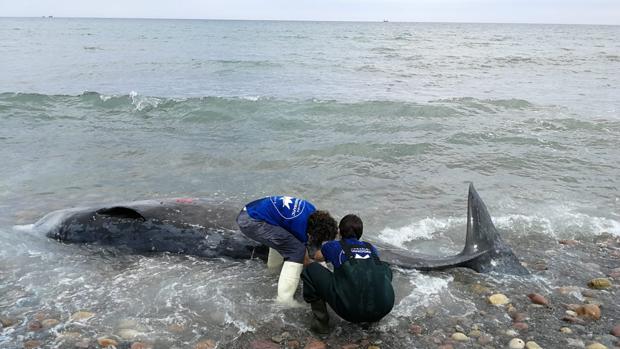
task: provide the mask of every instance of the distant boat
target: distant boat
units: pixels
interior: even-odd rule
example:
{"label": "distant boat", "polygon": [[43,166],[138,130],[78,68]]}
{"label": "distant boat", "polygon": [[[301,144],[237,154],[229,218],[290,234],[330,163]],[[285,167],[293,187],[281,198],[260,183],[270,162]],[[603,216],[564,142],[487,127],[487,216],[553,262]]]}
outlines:
{"label": "distant boat", "polygon": [[383,22],[385,23],[390,22],[386,19],[384,19]]}

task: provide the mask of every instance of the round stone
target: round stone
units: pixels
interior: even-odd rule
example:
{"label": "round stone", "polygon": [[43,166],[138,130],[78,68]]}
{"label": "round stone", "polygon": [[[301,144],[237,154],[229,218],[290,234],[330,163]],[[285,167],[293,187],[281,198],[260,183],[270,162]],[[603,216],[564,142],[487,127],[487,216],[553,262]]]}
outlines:
{"label": "round stone", "polygon": [[596,342],[587,346],[586,349],[607,349],[607,347],[600,343]]}
{"label": "round stone", "polygon": [[588,285],[589,287],[595,289],[602,289],[611,288],[612,285],[610,280],[606,278],[596,278],[589,281]]}
{"label": "round stone", "polygon": [[48,328],[53,327],[59,324],[60,322],[59,320],[55,319],[46,319],[41,322],[41,323],[43,327]]}
{"label": "round stone", "polygon": [[528,341],[525,346],[528,349],[542,349],[536,342],[532,341]]}
{"label": "round stone", "polygon": [[562,327],[560,330],[561,333],[568,334],[572,334],[573,332],[571,328],[567,327]]}
{"label": "round stone", "polygon": [[512,349],[522,349],[526,346],[525,345],[524,341],[518,338],[514,338],[510,340],[509,344],[509,348]]}
{"label": "round stone", "polygon": [[470,339],[466,335],[460,332],[456,332],[451,335],[451,338],[456,341],[467,341]]}
{"label": "round stone", "polygon": [[509,300],[505,295],[501,294],[494,294],[488,297],[489,302],[494,305],[504,305],[509,303]]}
{"label": "round stone", "polygon": [[109,346],[114,346],[114,347],[118,346],[118,342],[113,339],[112,339],[105,337],[100,337],[102,338],[98,338],[97,341],[99,345],[105,348]]}

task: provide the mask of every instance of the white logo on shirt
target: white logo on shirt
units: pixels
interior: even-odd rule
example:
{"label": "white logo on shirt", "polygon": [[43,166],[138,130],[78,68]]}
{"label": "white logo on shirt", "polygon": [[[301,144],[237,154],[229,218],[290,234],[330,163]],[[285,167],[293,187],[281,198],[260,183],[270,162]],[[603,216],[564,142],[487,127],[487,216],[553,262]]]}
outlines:
{"label": "white logo on shirt", "polygon": [[283,196],[282,199],[282,203],[284,208],[285,207],[290,210],[290,204],[292,204],[292,197],[287,196]]}

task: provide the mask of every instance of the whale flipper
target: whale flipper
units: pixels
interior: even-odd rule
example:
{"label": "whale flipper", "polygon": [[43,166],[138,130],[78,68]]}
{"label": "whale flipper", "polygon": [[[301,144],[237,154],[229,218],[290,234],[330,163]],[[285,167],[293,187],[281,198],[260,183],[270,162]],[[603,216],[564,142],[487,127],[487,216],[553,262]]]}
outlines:
{"label": "whale flipper", "polygon": [[530,274],[528,270],[522,266],[510,247],[504,242],[494,225],[485,205],[472,184],[470,183],[468,197],[467,229],[465,246],[461,253],[454,256],[439,258],[430,256],[414,255],[403,249],[381,245],[381,259],[391,264],[402,267],[427,271],[432,270],[441,270],[456,267],[466,267],[482,273],[495,272],[518,275]]}

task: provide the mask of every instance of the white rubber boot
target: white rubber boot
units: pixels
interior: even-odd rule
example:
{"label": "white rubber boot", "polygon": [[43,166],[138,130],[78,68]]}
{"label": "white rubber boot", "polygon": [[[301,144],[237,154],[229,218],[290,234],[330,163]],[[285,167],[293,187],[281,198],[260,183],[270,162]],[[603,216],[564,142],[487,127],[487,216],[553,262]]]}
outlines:
{"label": "white rubber boot", "polygon": [[278,283],[278,292],[276,301],[281,304],[288,307],[302,307],[304,305],[294,300],[294,295],[297,289],[300,279],[300,275],[303,269],[303,264],[287,261],[283,263],[283,264]]}
{"label": "white rubber boot", "polygon": [[267,262],[267,266],[270,271],[275,272],[281,267],[284,261],[282,256],[281,256],[279,252],[272,248],[269,248],[269,250]]}

